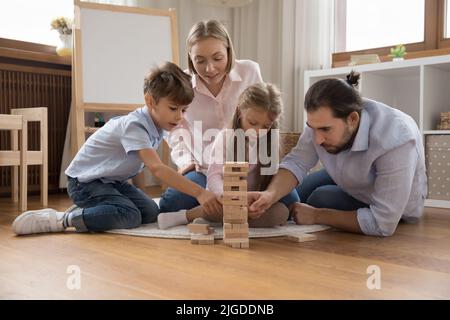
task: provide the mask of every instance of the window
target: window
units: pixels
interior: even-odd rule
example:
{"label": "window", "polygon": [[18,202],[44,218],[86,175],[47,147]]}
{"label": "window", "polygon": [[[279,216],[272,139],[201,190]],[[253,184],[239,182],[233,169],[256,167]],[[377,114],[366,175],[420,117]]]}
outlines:
{"label": "window", "polygon": [[450,38],[450,10],[448,0],[447,0],[445,4],[445,18],[444,23],[445,23],[444,27],[445,33],[445,38]]}
{"label": "window", "polygon": [[58,36],[58,32],[50,29],[51,20],[59,16],[73,17],[73,0],[17,0],[11,0],[9,1],[0,1],[0,38],[4,38],[30,42],[51,45],[56,45]]}
{"label": "window", "polygon": [[375,1],[369,0],[336,0],[336,25],[335,52],[333,56],[333,66],[343,66],[348,64],[351,55],[358,54],[379,54],[381,61],[390,61],[389,49],[398,44],[404,44],[408,53],[407,58],[413,58],[439,54],[450,54],[450,9],[447,4],[450,0],[379,0]]}
{"label": "window", "polygon": [[392,46],[398,44],[424,42],[424,24],[425,0],[346,0],[346,6],[345,37],[346,41],[344,51],[353,51],[379,47]]}

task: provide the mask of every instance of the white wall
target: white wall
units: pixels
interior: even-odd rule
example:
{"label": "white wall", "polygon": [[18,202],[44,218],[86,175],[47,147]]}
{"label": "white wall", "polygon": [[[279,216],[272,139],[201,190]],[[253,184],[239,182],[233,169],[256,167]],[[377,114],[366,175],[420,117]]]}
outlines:
{"label": "white wall", "polygon": [[[210,19],[215,19],[220,21],[226,25],[229,30],[231,28],[232,17],[233,9],[202,5],[193,0],[136,0],[138,6],[143,7],[148,7],[162,9],[176,8],[176,11],[179,34],[180,64],[181,68],[187,68],[187,55],[185,41],[188,34],[192,26],[199,21]],[[232,29],[228,31],[231,33]]]}

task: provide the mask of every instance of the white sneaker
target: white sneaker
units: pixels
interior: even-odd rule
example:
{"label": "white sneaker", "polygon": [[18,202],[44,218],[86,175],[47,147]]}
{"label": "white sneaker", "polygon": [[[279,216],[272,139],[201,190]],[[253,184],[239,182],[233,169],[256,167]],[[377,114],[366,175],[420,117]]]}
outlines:
{"label": "white sneaker", "polygon": [[32,211],[28,211],[23,213],[14,220],[12,227],[13,231],[18,235],[32,234],[37,233],[57,232],[61,232],[65,230],[63,225],[63,221],[64,213],[58,212],[53,209],[48,208],[40,210]]}

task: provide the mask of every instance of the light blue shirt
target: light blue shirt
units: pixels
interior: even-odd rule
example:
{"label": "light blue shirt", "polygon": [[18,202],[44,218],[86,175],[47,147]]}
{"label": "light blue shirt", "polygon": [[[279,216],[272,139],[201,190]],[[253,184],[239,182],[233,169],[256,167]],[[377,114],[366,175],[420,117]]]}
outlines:
{"label": "light blue shirt", "polygon": [[306,128],[297,145],[282,161],[279,167],[291,171],[300,183],[309,171],[320,160],[326,170],[338,186],[354,198],[368,204],[368,208],[357,209],[357,217],[360,227],[365,234],[370,235],[386,236],[393,234],[401,218],[411,222],[416,221],[422,216],[427,190],[427,184],[424,155],[424,149],[421,134],[414,120],[405,113],[378,102],[363,98],[363,109],[361,115],[360,125],[352,147],[335,155],[328,153],[325,149],[314,142],[314,131],[310,128]]}
{"label": "light blue shirt", "polygon": [[65,174],[73,178],[77,178],[81,182],[89,182],[98,179],[105,183],[120,182],[126,181],[139,173],[144,168],[144,164],[138,155],[137,151],[144,149],[157,149],[163,139],[164,131],[156,126],[149,114],[147,105],[132,112],[125,116],[117,117],[110,120],[90,137],[88,139],[79,151],[65,172]]}

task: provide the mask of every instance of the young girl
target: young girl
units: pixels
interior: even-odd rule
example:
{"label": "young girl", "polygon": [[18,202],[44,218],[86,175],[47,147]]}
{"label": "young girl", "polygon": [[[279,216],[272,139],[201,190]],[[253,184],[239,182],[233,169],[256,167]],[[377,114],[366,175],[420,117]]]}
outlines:
{"label": "young girl", "polygon": [[[282,102],[280,93],[274,85],[260,82],[249,87],[241,94],[230,128],[235,130],[242,129],[246,134],[244,150],[239,150],[239,144],[235,145],[233,140],[227,139],[226,129],[222,130],[216,138],[211,154],[211,158],[207,174],[207,188],[219,197],[223,194],[223,165],[225,161],[243,160],[237,159],[238,153],[245,154],[245,162],[249,160],[248,187],[248,191],[264,191],[273,176],[261,174],[263,167],[259,158],[258,152],[262,139],[266,140],[267,150],[266,154],[270,156],[271,144],[271,137],[279,127],[279,117],[282,111]],[[300,200],[294,188],[291,193],[260,215],[256,216],[249,212],[249,227],[271,227],[285,224],[289,216],[288,206]],[[202,205],[189,210],[182,210],[177,212],[161,213],[158,217],[159,228],[164,229],[178,225],[190,223],[197,218],[203,218],[210,221],[222,221],[223,216],[222,211],[206,213]],[[251,143],[257,139],[252,139],[252,133],[259,137],[255,145]],[[231,159],[226,154],[232,154]],[[275,152],[280,152],[277,147]],[[257,161],[249,161],[255,159]]]}
{"label": "young girl", "polygon": [[191,77],[174,64],[168,62],[150,72],[144,81],[144,94],[146,105],[125,116],[114,118],[109,121],[86,141],[65,172],[68,177],[68,194],[78,208],[69,212],[58,212],[52,209],[26,212],[17,217],[13,224],[13,230],[17,235],[47,232],[62,232],[68,227],[75,227],[78,232],[92,231],[97,232],[120,228],[134,228],[141,224],[154,222],[159,212],[157,204],[143,192],[127,182],[147,166],[153,175],[170,186],[196,198],[199,203],[216,211],[221,207],[215,195],[182,176],[161,162],[156,151],[163,138],[164,131],[169,131],[176,127],[182,119],[187,105],[192,101],[194,94],[191,84]]}

